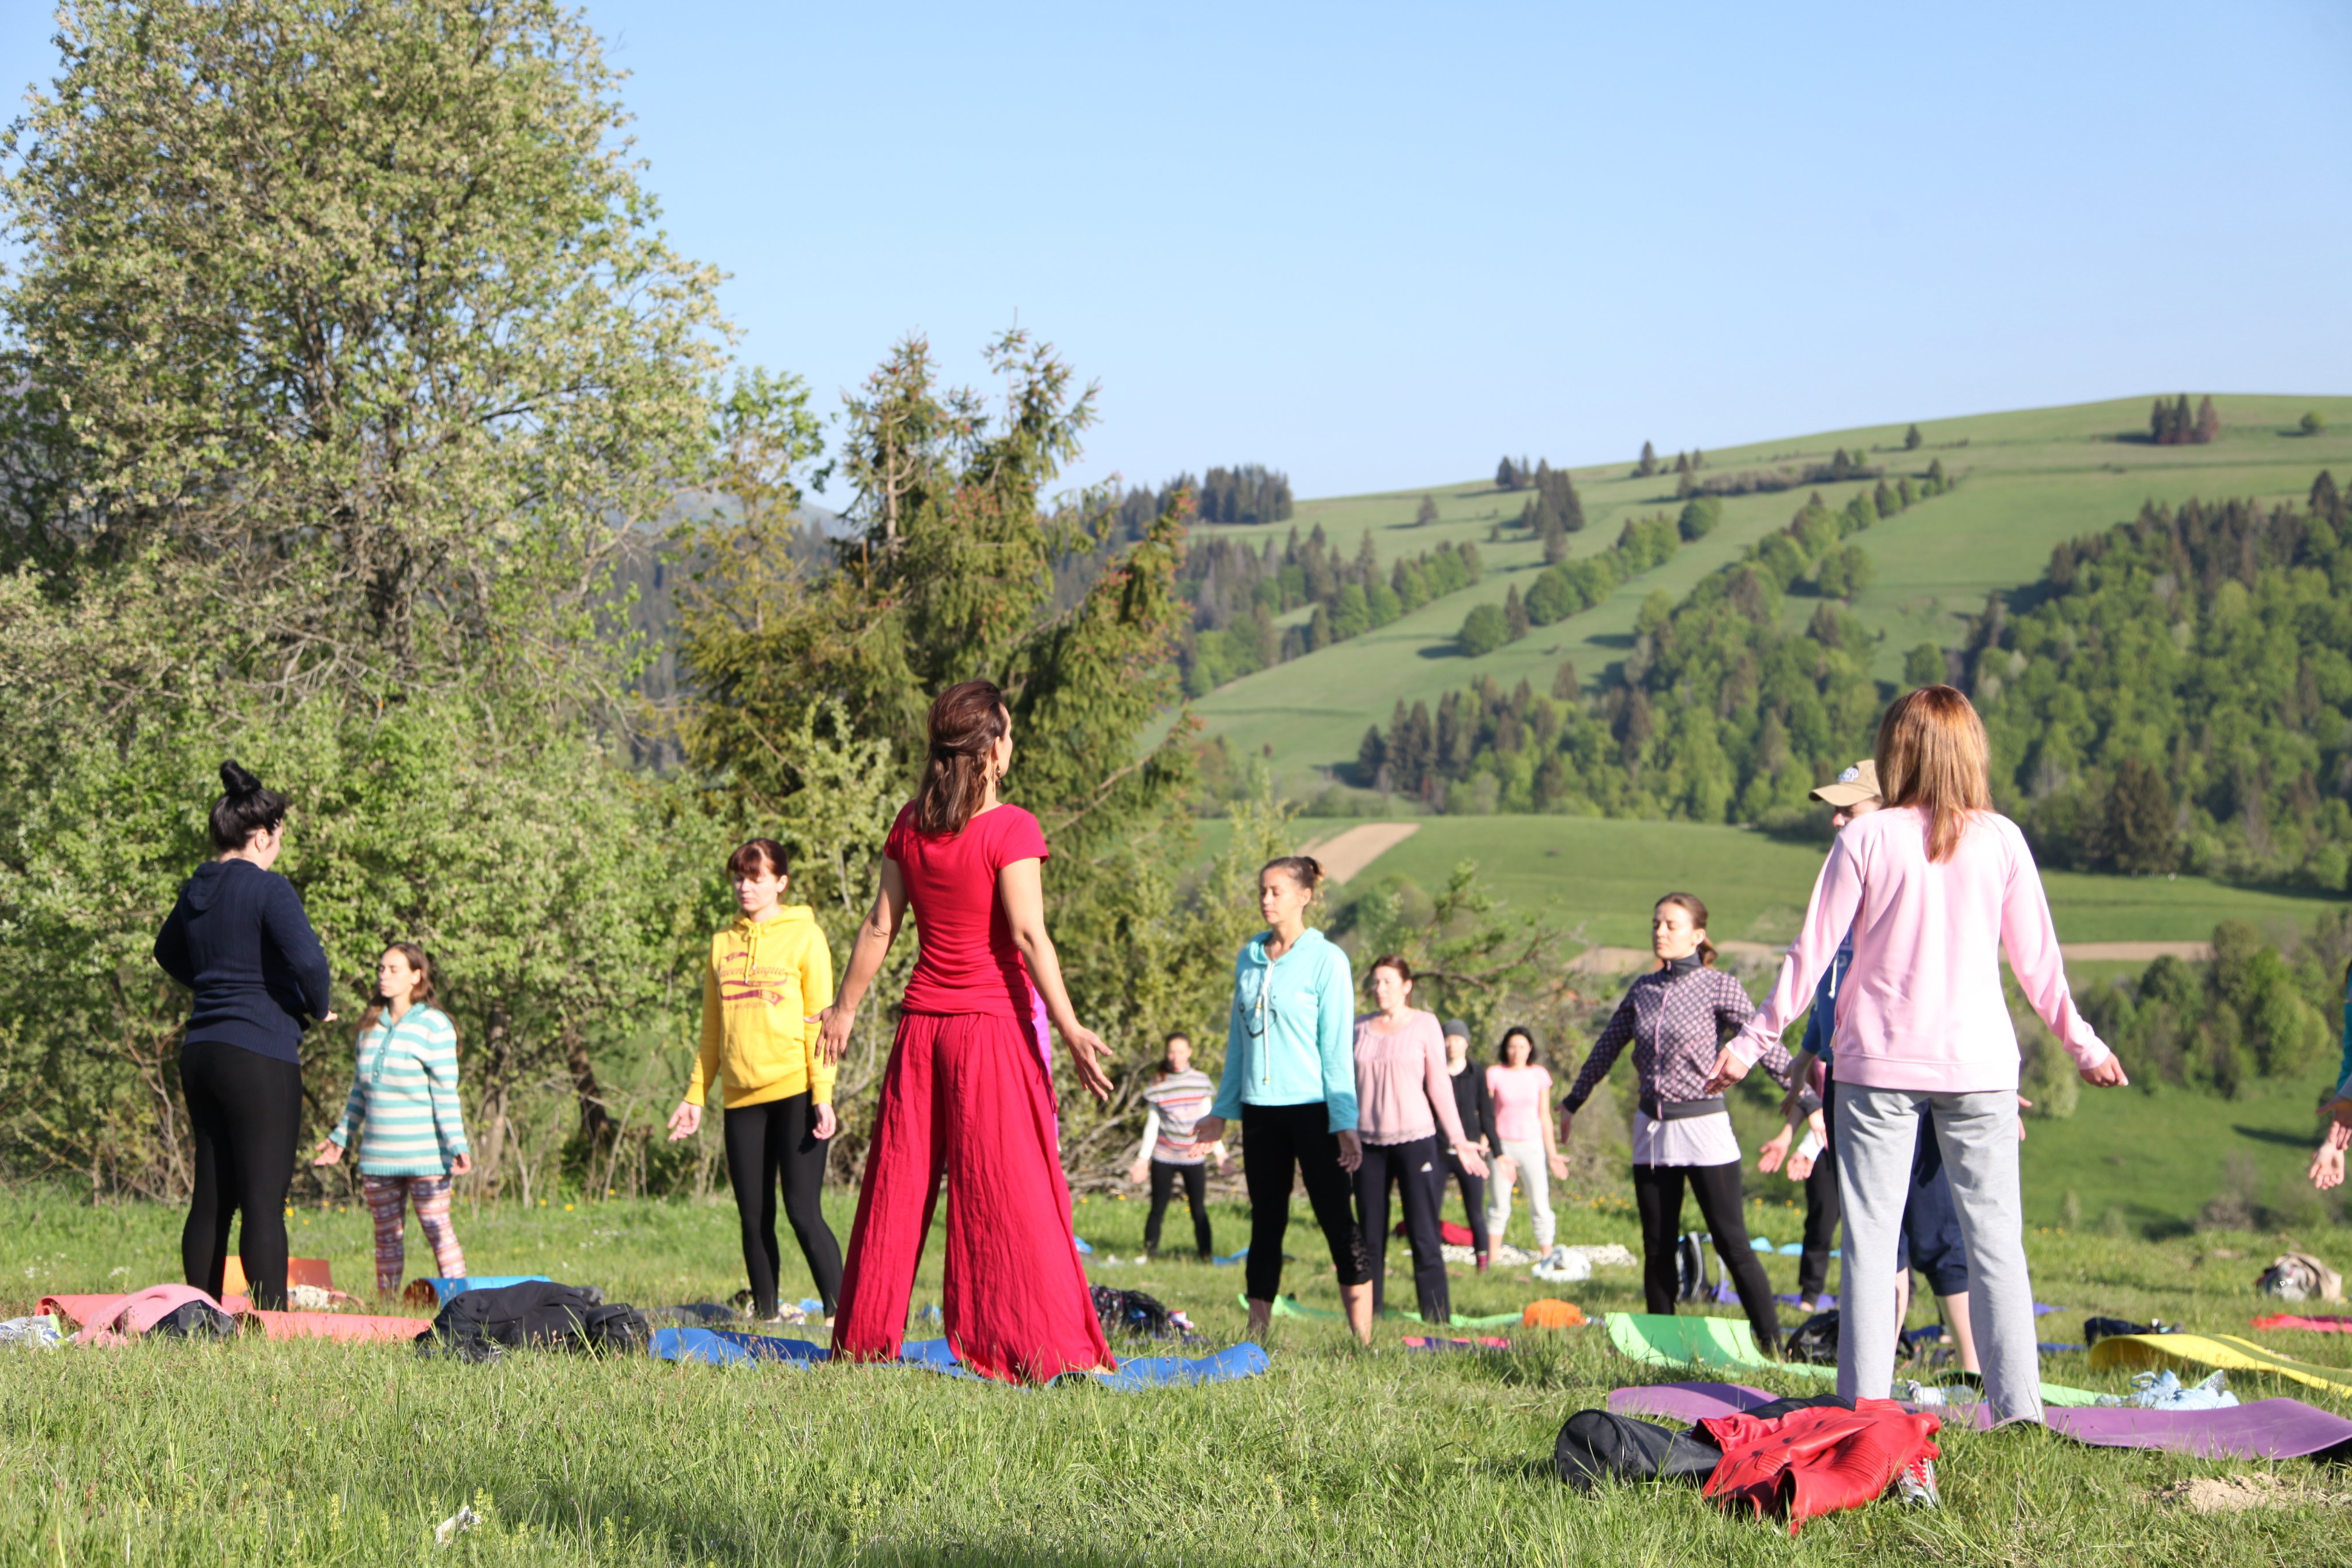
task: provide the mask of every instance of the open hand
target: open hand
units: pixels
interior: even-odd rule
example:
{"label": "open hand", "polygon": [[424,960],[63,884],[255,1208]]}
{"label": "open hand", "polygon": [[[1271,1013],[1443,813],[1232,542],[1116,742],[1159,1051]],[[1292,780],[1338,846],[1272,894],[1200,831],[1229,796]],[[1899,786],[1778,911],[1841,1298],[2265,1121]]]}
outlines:
{"label": "open hand", "polygon": [[343,1146],[330,1139],[322,1142],[316,1151],[312,1163],[314,1167],[324,1167],[337,1165],[341,1161],[344,1152]]}
{"label": "open hand", "polygon": [[1548,1166],[1553,1180],[1565,1182],[1569,1175],[1569,1165],[1563,1154],[1554,1153],[1548,1156]]}
{"label": "open hand", "polygon": [[1808,1181],[1816,1165],[1816,1157],[1800,1152],[1790,1157],[1787,1163],[1787,1177],[1792,1182],[1801,1184]]}
{"label": "open hand", "polygon": [[2307,1174],[2315,1188],[2325,1191],[2341,1184],[2345,1176],[2346,1158],[2345,1151],[2330,1140],[2322,1142],[2313,1157]]}
{"label": "open hand", "polygon": [[803,1022],[817,1022],[821,1026],[815,1052],[820,1060],[827,1064],[838,1063],[844,1054],[856,1017],[856,1009],[835,1002],[813,1017],[804,1016]]}
{"label": "open hand", "polygon": [[703,1116],[703,1106],[693,1101],[682,1100],[667,1120],[668,1142],[677,1142],[691,1137],[698,1131]]}
{"label": "open hand", "polygon": [[1127,1178],[1130,1184],[1141,1185],[1148,1178],[1148,1160],[1139,1159],[1131,1164],[1127,1173]]}
{"label": "open hand", "polygon": [[1098,1102],[1107,1102],[1112,1089],[1112,1084],[1100,1063],[1108,1056],[1108,1048],[1095,1032],[1075,1023],[1061,1031],[1066,1044],[1069,1047],[1080,1083]]}
{"label": "open hand", "polygon": [[1454,1147],[1454,1157],[1464,1171],[1473,1177],[1483,1179],[1488,1173],[1488,1167],[1475,1145],[1465,1143]]}
{"label": "open hand", "polygon": [[1782,1131],[1763,1144],[1759,1150],[1757,1168],[1759,1173],[1769,1174],[1780,1168],[1787,1157],[1791,1140],[1791,1131],[1784,1126]]}

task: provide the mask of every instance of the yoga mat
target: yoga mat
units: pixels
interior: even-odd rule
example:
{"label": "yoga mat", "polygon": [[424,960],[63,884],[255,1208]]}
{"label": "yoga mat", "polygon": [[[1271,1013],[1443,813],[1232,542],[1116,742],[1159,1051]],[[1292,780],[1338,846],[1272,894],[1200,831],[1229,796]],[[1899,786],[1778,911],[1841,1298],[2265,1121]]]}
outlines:
{"label": "yoga mat", "polygon": [[2352,1332],[2352,1317],[2337,1315],[2271,1314],[2252,1319],[2252,1326],[2257,1330],[2265,1331],[2288,1329],[2328,1332]]}
{"label": "yoga mat", "polygon": [[719,1365],[743,1365],[765,1363],[805,1367],[829,1359],[829,1348],[813,1342],[699,1328],[666,1328],[653,1332],[650,1352],[658,1359]]}
{"label": "yoga mat", "polygon": [[2113,1368],[2210,1367],[2270,1373],[2341,1394],[2352,1395],[2352,1369],[2322,1366],[2297,1362],[2236,1336],[2169,1333],[2161,1335],[2119,1335],[2105,1337],[2091,1347],[2088,1359],[2095,1369]]}
{"label": "yoga mat", "polygon": [[1490,1350],[1509,1350],[1509,1342],[1504,1339],[1489,1337],[1472,1339],[1442,1338],[1423,1336],[1407,1336],[1402,1342],[1406,1349],[1425,1352]]}
{"label": "yoga mat", "polygon": [[[1273,1302],[1271,1315],[1275,1317],[1287,1317],[1312,1320],[1339,1321],[1344,1315],[1337,1310],[1305,1307],[1298,1302],[1296,1296],[1277,1297]],[[1246,1311],[1249,1299],[1244,1294],[1237,1294],[1236,1302]]]}
{"label": "yoga mat", "polygon": [[1650,1416],[1694,1424],[1704,1419],[1741,1413],[1775,1401],[1780,1395],[1747,1385],[1709,1382],[1677,1382],[1615,1389],[1607,1396],[1606,1406],[1613,1414],[1638,1416]]}
{"label": "yoga mat", "polygon": [[118,1314],[129,1293],[55,1295],[42,1298],[37,1307],[37,1314],[56,1314],[72,1330],[93,1321],[104,1321]]}
{"label": "yoga mat", "polygon": [[319,1312],[260,1310],[249,1309],[237,1314],[240,1321],[257,1323],[263,1334],[269,1340],[323,1339],[345,1342],[412,1342],[431,1328],[429,1321],[415,1318]]}
{"label": "yoga mat", "polygon": [[452,1298],[468,1290],[503,1288],[524,1282],[550,1281],[550,1277],[543,1275],[499,1276],[449,1279],[432,1277],[411,1282],[410,1290],[419,1283],[430,1288],[438,1304],[445,1304]]}
{"label": "yoga mat", "polygon": [[[2274,1398],[2218,1410],[2172,1411],[2116,1407],[2049,1410],[2045,1418],[2051,1429],[2076,1441],[2094,1446],[2165,1449],[2206,1458],[2265,1459],[2326,1456],[2338,1449],[2352,1455],[2352,1422],[2290,1398]],[[1979,1405],[1973,1421],[1979,1431],[1990,1426],[1990,1409]]]}
{"label": "yoga mat", "polygon": [[1132,1393],[1150,1388],[1199,1384],[1257,1375],[1267,1371],[1270,1363],[1264,1348],[1245,1341],[1219,1352],[1198,1358],[1167,1357],[1133,1358],[1122,1362],[1116,1373],[1091,1374],[1094,1381],[1109,1390]]}
{"label": "yoga mat", "polygon": [[1756,1345],[1750,1327],[1744,1320],[1680,1315],[1611,1313],[1604,1318],[1612,1343],[1628,1359],[1646,1364],[1679,1367],[1778,1371],[1799,1376],[1835,1380],[1835,1368],[1770,1360]]}

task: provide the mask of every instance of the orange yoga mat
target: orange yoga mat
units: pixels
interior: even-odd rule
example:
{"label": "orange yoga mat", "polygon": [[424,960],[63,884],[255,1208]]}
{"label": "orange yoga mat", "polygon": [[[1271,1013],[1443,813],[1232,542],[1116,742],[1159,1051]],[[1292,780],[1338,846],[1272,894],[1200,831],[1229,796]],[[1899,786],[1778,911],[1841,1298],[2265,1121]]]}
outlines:
{"label": "orange yoga mat", "polygon": [[[310,1286],[324,1289],[333,1289],[329,1261],[323,1258],[298,1258],[289,1259],[288,1284]],[[249,1287],[239,1258],[233,1256],[226,1259],[222,1294],[224,1298],[246,1294]]]}
{"label": "orange yoga mat", "polygon": [[257,1323],[265,1336],[273,1340],[320,1338],[349,1342],[379,1341],[410,1342],[431,1327],[430,1321],[422,1318],[249,1310],[237,1315],[243,1321]]}

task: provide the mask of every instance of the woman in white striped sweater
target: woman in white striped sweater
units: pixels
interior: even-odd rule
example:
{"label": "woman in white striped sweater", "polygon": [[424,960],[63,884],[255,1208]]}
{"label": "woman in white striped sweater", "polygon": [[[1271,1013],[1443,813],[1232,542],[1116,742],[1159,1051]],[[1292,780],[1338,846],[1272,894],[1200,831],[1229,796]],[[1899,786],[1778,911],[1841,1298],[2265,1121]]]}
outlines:
{"label": "woman in white striped sweater", "polygon": [[405,1207],[413,1203],[443,1279],[465,1278],[466,1262],[450,1218],[453,1177],[473,1168],[457,1102],[457,1029],[436,1003],[432,961],[419,945],[395,942],[381,956],[375,994],[361,1022],[352,1086],[340,1123],[317,1151],[314,1165],[335,1165],[364,1123],[359,1159],[364,1194],[375,1222],[377,1290],[387,1295],[400,1290],[404,1279]]}

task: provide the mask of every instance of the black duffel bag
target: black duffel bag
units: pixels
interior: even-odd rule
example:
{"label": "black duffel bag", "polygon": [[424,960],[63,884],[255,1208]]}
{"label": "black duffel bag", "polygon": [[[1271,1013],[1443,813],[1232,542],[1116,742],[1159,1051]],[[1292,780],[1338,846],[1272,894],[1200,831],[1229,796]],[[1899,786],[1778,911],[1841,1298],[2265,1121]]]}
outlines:
{"label": "black duffel bag", "polygon": [[651,1334],[645,1316],[625,1304],[606,1304],[597,1289],[547,1281],[526,1281],[505,1287],[464,1291],[445,1304],[432,1324],[415,1342],[420,1354],[449,1354],[468,1362],[492,1361],[510,1349],[535,1347],[574,1351],[601,1350],[642,1354]]}

